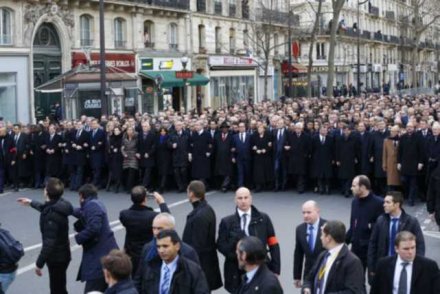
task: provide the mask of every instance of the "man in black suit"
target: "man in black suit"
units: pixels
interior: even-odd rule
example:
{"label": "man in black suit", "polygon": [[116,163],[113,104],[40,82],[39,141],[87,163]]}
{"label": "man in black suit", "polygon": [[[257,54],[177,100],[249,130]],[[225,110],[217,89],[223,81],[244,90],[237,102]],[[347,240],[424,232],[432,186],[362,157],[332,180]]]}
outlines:
{"label": "man in black suit", "polygon": [[105,152],[106,148],[105,147],[106,135],[104,131],[100,127],[98,119],[93,119],[91,123],[90,142],[90,165],[93,171],[93,184],[99,189],[102,181],[101,176],[105,160]]}
{"label": "man in black suit", "polygon": [[215,135],[214,139],[213,150],[215,160],[214,163],[214,176],[218,177],[221,182],[221,188],[223,192],[226,192],[230,186],[231,182],[231,178],[233,173],[233,165],[232,161],[233,155],[232,151],[233,145],[232,134],[229,133],[229,125],[227,122],[223,122],[220,126],[221,132]]}
{"label": "man in black suit", "polygon": [[[297,226],[295,235],[296,239],[294,254],[294,268],[293,270],[294,284],[296,288],[300,288],[302,285],[301,281],[303,276],[306,277],[319,255],[324,249],[321,242],[321,227],[325,224],[326,220],[320,218],[320,210],[316,202],[311,200],[304,203],[302,207],[302,212],[304,221],[305,222]],[[305,260],[305,266],[304,263],[304,258]],[[303,268],[304,270],[304,276],[303,273]]]}
{"label": "man in black suit", "polygon": [[241,294],[261,293],[282,294],[283,290],[276,275],[269,270],[265,263],[266,255],[266,249],[265,247],[259,238],[252,236],[248,236],[243,238],[237,243],[236,252],[238,263],[240,268],[245,271],[240,287],[236,293]]}
{"label": "man in black suit", "polygon": [[266,254],[267,268],[279,276],[281,268],[280,251],[280,247],[277,240],[272,222],[268,215],[256,209],[252,204],[252,196],[248,188],[242,187],[236,191],[235,199],[236,211],[234,214],[225,217],[221,220],[219,228],[217,244],[218,249],[225,257],[224,271],[225,285],[226,290],[232,293],[237,290],[240,283],[240,274],[241,274],[235,253],[235,249],[237,244],[240,239],[246,236],[257,236],[265,246],[267,252]]}
{"label": "man in black suit", "polygon": [[321,194],[330,194],[330,180],[333,175],[334,151],[334,141],[333,137],[328,134],[328,128],[324,125],[320,126],[319,135],[315,136],[312,141],[311,148],[311,176],[316,182],[316,192],[319,192]]}
{"label": "man in black suit", "polygon": [[211,175],[211,161],[212,147],[213,141],[209,133],[203,129],[203,125],[202,121],[197,121],[194,125],[194,131],[190,138],[190,151],[189,158],[192,164],[191,171],[192,178],[201,181],[208,187],[208,181]]}
{"label": "man in black suit", "polygon": [[250,183],[252,158],[251,147],[250,140],[251,142],[251,137],[246,131],[246,127],[244,122],[240,122],[238,127],[239,129],[239,133],[233,136],[233,149],[235,153],[234,160],[237,166],[238,182],[238,187],[242,187],[245,186],[249,187]]}
{"label": "man in black suit", "polygon": [[1,195],[4,191],[5,178],[6,174],[5,172],[8,153],[9,151],[7,145],[6,128],[4,127],[0,127],[0,193]]}
{"label": "man in black suit", "polygon": [[21,125],[15,124],[13,129],[14,131],[13,140],[16,153],[15,154],[15,162],[12,166],[12,175],[14,187],[14,191],[18,191],[20,182],[28,184],[29,182],[30,171],[31,171],[29,159],[30,151],[30,143],[29,136],[21,131]]}
{"label": "man in black suit", "polygon": [[284,120],[280,118],[277,122],[277,129],[274,130],[272,134],[274,144],[273,149],[274,155],[273,153],[274,164],[275,184],[274,191],[285,190],[287,183],[287,170],[288,162],[286,159],[287,154],[285,147],[285,143],[287,135],[287,131],[284,126]]}
{"label": "man in black suit", "polygon": [[439,268],[435,261],[416,255],[416,236],[407,231],[402,231],[397,236],[395,240],[395,250],[398,255],[386,257],[380,260],[377,265],[377,270],[370,294],[408,293],[417,294],[435,294],[439,293],[437,288],[438,286]]}
{"label": "man in black suit", "polygon": [[45,140],[46,150],[45,148],[46,156],[46,181],[49,177],[53,177],[60,178],[61,176],[62,160],[62,156],[61,149],[59,145],[62,139],[61,136],[56,133],[56,127],[52,123],[49,127],[49,132],[48,136],[46,136]]}
{"label": "man in black suit", "polygon": [[142,123],[142,133],[138,136],[137,149],[136,157],[138,158],[142,171],[143,177],[142,183],[145,188],[150,189],[151,187],[151,180],[152,170],[155,164],[156,140],[155,136],[151,130],[150,123],[146,121]]}
{"label": "man in black suit", "polygon": [[189,148],[190,150],[189,141],[189,137],[187,133],[183,130],[183,124],[180,120],[174,123],[175,131],[170,137],[169,144],[172,151],[172,165],[174,173],[175,180],[178,187],[178,193],[184,192],[187,184],[188,170],[189,160]]}
{"label": "man in black suit", "polygon": [[74,174],[73,178],[71,182],[71,190],[77,190],[83,183],[83,179],[84,175],[85,167],[87,163],[87,151],[89,150],[90,142],[90,135],[84,128],[83,124],[79,120],[76,124],[76,132],[72,138],[73,140],[71,144],[73,150],[74,156],[73,174]]}
{"label": "man in black suit", "polygon": [[406,127],[407,133],[401,136],[398,148],[398,163],[397,168],[400,172],[402,177],[403,177],[406,197],[409,201],[409,205],[413,207],[418,193],[418,184],[417,180],[420,172],[423,169],[425,156],[422,144],[419,136],[415,134],[413,123],[409,122]]}
{"label": "man in black suit", "polygon": [[354,254],[349,251],[348,247],[344,244],[345,238],[345,225],[339,221],[329,221],[321,228],[321,240],[323,247],[328,249],[320,254],[309,274],[304,282],[303,291],[304,294],[320,293],[324,294],[333,293],[348,293],[365,294],[365,281],[363,267],[361,261]]}

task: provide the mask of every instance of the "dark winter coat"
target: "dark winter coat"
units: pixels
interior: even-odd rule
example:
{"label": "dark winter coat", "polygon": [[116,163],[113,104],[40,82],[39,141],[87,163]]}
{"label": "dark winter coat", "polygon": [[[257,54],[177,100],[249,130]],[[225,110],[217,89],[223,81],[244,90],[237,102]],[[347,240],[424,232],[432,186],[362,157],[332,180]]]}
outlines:
{"label": "dark winter coat", "polygon": [[[389,214],[382,214],[377,220],[375,225],[369,242],[368,255],[368,267],[369,271],[374,272],[377,270],[376,265],[379,259],[388,256],[390,237],[390,218]],[[424,256],[425,254],[425,243],[423,233],[417,218],[407,214],[403,209],[399,220],[397,230],[397,232],[406,231],[413,233],[416,237],[416,249],[417,255]]]}
{"label": "dark winter coat", "polygon": [[23,178],[31,176],[32,171],[31,165],[30,150],[30,140],[28,134],[21,133],[16,143],[15,140],[14,135],[11,136],[14,143],[14,146],[16,150],[16,154],[15,159],[16,162],[14,168],[18,169],[16,174],[19,178]]}
{"label": "dark winter coat", "polygon": [[156,145],[156,165],[158,170],[158,174],[161,175],[167,175],[171,173],[172,168],[171,164],[172,156],[172,150],[169,145],[169,141],[170,137],[167,135],[163,138],[161,143],[160,134],[157,138]]}
{"label": "dark winter coat", "polygon": [[81,282],[102,278],[103,276],[102,268],[100,259],[114,249],[118,249],[113,231],[111,229],[109,223],[106,209],[102,203],[95,197],[90,197],[85,199],[80,208],[76,208],[74,211],[74,216],[79,219],[75,224],[75,228],[78,233],[75,236],[76,243],[83,246],[83,251],[81,263],[77,279],[83,281]]}
{"label": "dark winter coat", "polygon": [[123,158],[121,150],[122,144],[122,134],[117,135],[119,136],[113,135],[111,135],[109,140],[108,149],[109,154],[108,155],[108,162],[109,170],[111,173],[112,179],[117,181],[121,181],[122,179],[122,168]]}
{"label": "dark winter coat", "polygon": [[45,144],[46,146],[45,151],[52,151],[55,153],[46,154],[46,175],[52,177],[59,177],[62,171],[62,154],[60,146],[59,148],[62,139],[60,135],[54,134],[52,141],[50,134],[46,138]]}
{"label": "dark winter coat", "polygon": [[204,131],[200,134],[194,131],[190,139],[190,148],[192,156],[192,162],[191,174],[194,179],[206,179],[210,178],[211,169],[210,164],[211,164],[212,146],[213,143],[210,134]]}
{"label": "dark winter coat", "polygon": [[231,176],[233,171],[233,165],[232,160],[233,156],[233,152],[231,151],[233,147],[233,141],[232,134],[228,132],[226,137],[223,141],[222,137],[222,133],[218,133],[214,138],[214,151],[213,151],[215,159],[214,166],[214,176]]}
{"label": "dark winter coat", "polygon": [[[142,168],[151,168],[155,165],[156,143],[156,137],[154,133],[150,131],[146,134],[142,133],[142,132],[138,134],[137,149],[137,153],[140,154],[139,166]],[[145,158],[145,156],[147,153],[149,157]]]}
{"label": "dark winter coat", "polygon": [[31,134],[30,138],[31,150],[32,151],[33,167],[35,172],[44,172],[46,169],[46,154],[47,140],[48,134],[45,132],[38,132],[40,133],[35,133]]}
{"label": "dark winter coat", "polygon": [[132,280],[131,279],[127,279],[125,280],[119,281],[111,287],[107,289],[104,293],[105,294],[137,294],[139,293],[136,289]]}
{"label": "dark winter coat", "polygon": [[[190,153],[190,149],[189,136],[186,132],[182,131],[183,132],[179,135],[177,132],[170,136],[169,144],[170,148],[172,148],[172,165],[174,168],[179,167],[187,167],[189,164],[188,157],[188,153]],[[172,147],[174,143],[176,143],[176,148]]]}
{"label": "dark winter coat", "polygon": [[359,170],[360,174],[367,175],[371,174],[373,170],[373,166],[370,160],[372,156],[372,134],[368,132],[364,132],[363,134],[359,133],[356,134],[358,138],[360,146],[360,147]]}
{"label": "dark winter coat", "polygon": [[389,137],[389,133],[386,129],[384,132],[376,131],[372,134],[372,145],[373,165],[373,169],[374,177],[377,178],[386,178],[386,174],[384,170],[383,169],[383,162],[382,164],[383,156],[383,144],[385,139]]}
{"label": "dark winter coat", "polygon": [[[257,132],[252,135],[251,140],[251,146],[253,154],[253,179],[255,184],[259,185],[263,185],[269,182],[273,179],[272,149],[271,136],[270,138],[269,133],[265,133],[262,137]],[[260,153],[257,152],[260,151]]]}
{"label": "dark winter coat", "polygon": [[285,146],[290,146],[290,149],[287,151],[289,160],[288,167],[288,173],[296,176],[298,175],[305,176],[307,173],[308,162],[309,162],[311,151],[311,142],[310,138],[307,134],[303,133],[299,136],[294,132],[289,132],[285,142]]}
{"label": "dark winter coat", "polygon": [[258,269],[251,281],[247,283],[242,283],[239,288],[239,290],[235,293],[240,294],[257,294],[262,293],[279,294],[283,294],[283,290],[280,284],[278,277],[272,272],[268,268],[264,263]]}
{"label": "dark winter coat", "polygon": [[358,138],[354,134],[350,134],[347,138],[345,135],[340,137],[336,140],[335,153],[335,159],[338,164],[338,179],[353,179],[356,174],[356,162],[359,162],[360,156],[360,147]]}
{"label": "dark winter coat", "polygon": [[312,139],[311,154],[311,176],[316,179],[323,179],[321,178],[330,179],[333,175],[334,148],[334,138],[328,135],[326,136],[324,144],[321,143],[319,134]]}
{"label": "dark winter coat", "polygon": [[42,203],[35,201],[30,202],[32,207],[40,212],[40,229],[42,236],[42,248],[36,262],[36,266],[39,268],[43,268],[45,264],[64,263],[70,262],[71,257],[69,235],[68,237],[69,229],[69,225],[68,216],[72,215],[73,211],[72,205],[67,201],[62,198],[58,200],[52,200],[45,203]]}
{"label": "dark winter coat", "polygon": [[187,243],[195,249],[199,256],[200,264],[206,276],[210,290],[214,290],[220,288],[222,284],[221,276],[219,268],[219,263],[217,253],[217,248],[215,240],[216,230],[216,216],[214,211],[210,205],[208,204],[206,200],[201,200],[192,203],[194,209],[188,214],[183,234],[182,240]]}
{"label": "dark winter coat", "polygon": [[424,158],[425,156],[422,144],[420,138],[416,133],[411,134],[413,135],[405,134],[400,137],[400,143],[398,147],[398,163],[401,164],[401,172],[400,170],[402,176],[415,176],[419,174],[418,167],[418,163],[424,163]]}
{"label": "dark winter coat", "polygon": [[[74,157],[74,165],[81,166],[85,166],[87,163],[87,156],[90,145],[90,135],[87,131],[83,130],[82,130],[80,135],[78,138],[78,132],[77,130],[73,133],[72,140],[72,146]],[[80,150],[75,149],[75,145],[77,146],[81,146]]]}
{"label": "dark winter coat", "polygon": [[89,150],[90,158],[90,166],[93,168],[100,168],[104,165],[105,161],[105,152],[106,148],[105,146],[106,140],[106,136],[105,132],[101,129],[97,129],[96,131],[92,130],[90,132],[90,146]]}
{"label": "dark winter coat", "polygon": [[[245,236],[244,232],[242,231],[240,218],[238,212],[233,214],[222,219],[220,223],[218,238],[217,243],[218,249],[225,257],[224,271],[225,279],[225,287],[228,291],[232,292],[237,289],[240,283],[241,275],[243,272],[239,270],[236,254],[236,246],[239,240]],[[280,274],[281,267],[280,248],[276,238],[274,228],[270,218],[267,214],[259,211],[252,205],[251,218],[248,230],[250,235],[259,238],[268,250],[267,264],[270,270],[276,274]]]}

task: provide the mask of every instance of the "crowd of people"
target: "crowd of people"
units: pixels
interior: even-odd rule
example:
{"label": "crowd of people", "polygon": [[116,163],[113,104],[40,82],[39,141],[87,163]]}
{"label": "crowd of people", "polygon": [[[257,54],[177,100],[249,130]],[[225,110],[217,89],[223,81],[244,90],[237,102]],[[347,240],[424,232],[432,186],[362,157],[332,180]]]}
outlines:
{"label": "crowd of people", "polygon": [[[0,194],[8,187],[16,191],[23,187],[44,188],[46,203],[40,203],[24,198],[18,199],[21,204],[31,206],[41,212],[40,224],[43,237],[43,247],[36,263],[37,275],[46,264],[49,270],[51,293],[66,293],[66,271],[70,261],[70,247],[66,228],[69,214],[77,217],[75,241],[84,248],[78,279],[86,283],[85,293],[96,291],[108,293],[160,293],[208,293],[223,286],[229,293],[284,293],[277,277],[281,271],[280,247],[270,217],[252,204],[252,193],[268,190],[276,192],[293,189],[299,193],[307,191],[324,194],[337,190],[346,197],[354,196],[348,230],[339,220],[322,220],[318,203],[309,200],[301,207],[305,222],[297,226],[293,275],[294,285],[306,293],[366,293],[365,275],[371,286],[371,293],[407,293],[440,293],[440,276],[436,263],[424,257],[425,245],[418,220],[404,211],[403,204],[414,205],[416,201],[427,201],[427,210],[440,226],[440,127],[439,118],[440,96],[405,97],[372,95],[355,98],[287,99],[282,101],[242,102],[223,109],[179,113],[171,109],[152,115],[85,117],[72,121],[41,121],[36,126],[0,122]],[[120,219],[127,232],[123,252],[118,251],[118,245],[109,226],[105,206],[97,197],[99,189],[129,192],[133,206],[121,212]],[[175,222],[161,194],[172,189],[186,193],[194,209],[187,217],[182,239],[174,230]],[[235,192],[236,211],[220,220],[216,239],[217,224],[215,209],[208,204],[204,193],[209,189]],[[79,193],[81,207],[75,208],[63,198],[64,186]],[[147,194],[152,190],[162,213],[158,214],[147,205]],[[224,279],[220,272],[217,251],[225,256]],[[410,284],[415,275],[423,277],[423,284]],[[16,270],[15,265],[8,265],[8,271]],[[4,293],[8,286],[1,282]]]}

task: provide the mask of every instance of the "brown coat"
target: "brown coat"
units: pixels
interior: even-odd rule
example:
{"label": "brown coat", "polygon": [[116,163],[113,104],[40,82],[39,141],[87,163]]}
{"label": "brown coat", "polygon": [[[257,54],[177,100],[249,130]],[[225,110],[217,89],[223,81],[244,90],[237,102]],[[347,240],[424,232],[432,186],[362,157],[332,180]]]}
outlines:
{"label": "brown coat", "polygon": [[387,185],[399,186],[401,185],[400,178],[400,173],[397,169],[397,160],[398,146],[394,147],[393,140],[387,139],[384,140],[383,149],[383,158],[382,162],[383,166],[383,170],[386,172],[387,178]]}

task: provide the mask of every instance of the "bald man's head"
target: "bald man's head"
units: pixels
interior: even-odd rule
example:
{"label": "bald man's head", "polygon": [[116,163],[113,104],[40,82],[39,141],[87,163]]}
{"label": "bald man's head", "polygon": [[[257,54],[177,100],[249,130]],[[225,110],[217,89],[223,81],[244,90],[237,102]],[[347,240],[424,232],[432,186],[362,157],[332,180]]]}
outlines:
{"label": "bald man's head", "polygon": [[319,218],[319,214],[320,210],[316,202],[312,200],[308,200],[310,201],[307,201],[303,204],[302,209],[303,219],[305,223],[310,224],[314,224]]}
{"label": "bald man's head", "polygon": [[235,201],[237,208],[241,210],[246,212],[247,211],[251,208],[252,202],[252,196],[249,189],[244,187],[240,187],[236,192],[235,199]]}

